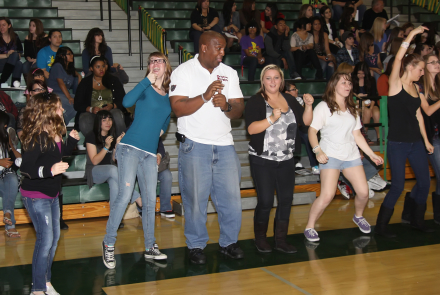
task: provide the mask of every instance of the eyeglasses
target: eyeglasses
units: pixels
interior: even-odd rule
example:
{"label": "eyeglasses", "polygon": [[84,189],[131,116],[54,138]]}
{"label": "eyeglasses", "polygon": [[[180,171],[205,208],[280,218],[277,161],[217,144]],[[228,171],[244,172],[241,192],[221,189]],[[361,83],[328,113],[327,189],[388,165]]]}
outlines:
{"label": "eyeglasses", "polygon": [[435,60],[437,61],[433,61],[426,64],[430,64],[435,65],[437,64],[440,64],[440,61],[439,60]]}
{"label": "eyeglasses", "polygon": [[158,59],[154,60],[150,60],[149,63],[152,64],[162,64],[166,63],[166,60],[164,59]]}
{"label": "eyeglasses", "polygon": [[46,90],[42,88],[39,88],[31,90],[31,92],[42,92]]}
{"label": "eyeglasses", "polygon": [[249,29],[253,29],[257,27],[254,26],[250,26]]}
{"label": "eyeglasses", "polygon": [[292,89],[288,90],[288,92],[293,91],[298,91],[298,89],[296,88],[290,88]]}

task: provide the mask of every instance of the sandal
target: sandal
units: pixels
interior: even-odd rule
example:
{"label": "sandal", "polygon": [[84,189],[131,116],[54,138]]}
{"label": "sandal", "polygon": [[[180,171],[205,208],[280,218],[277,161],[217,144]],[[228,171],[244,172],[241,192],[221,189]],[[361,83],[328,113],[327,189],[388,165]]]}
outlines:
{"label": "sandal", "polygon": [[12,225],[12,220],[9,218],[5,216],[4,215],[3,222],[4,224],[8,225]]}
{"label": "sandal", "polygon": [[[14,227],[13,229],[7,230],[6,228],[5,232],[6,236],[10,238],[20,238],[21,236],[19,232],[18,233]],[[11,230],[15,230],[16,231],[11,231]]]}

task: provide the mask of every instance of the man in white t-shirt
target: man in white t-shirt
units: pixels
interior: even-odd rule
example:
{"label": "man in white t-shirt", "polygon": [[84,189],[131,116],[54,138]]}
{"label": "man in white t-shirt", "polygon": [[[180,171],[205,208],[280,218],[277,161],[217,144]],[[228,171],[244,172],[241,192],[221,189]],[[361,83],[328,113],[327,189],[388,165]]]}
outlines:
{"label": "man in white t-shirt", "polygon": [[230,120],[241,118],[244,108],[244,102],[237,73],[234,69],[221,63],[226,43],[222,35],[212,31],[202,33],[199,43],[199,53],[192,59],[180,65],[171,75],[170,94],[170,100],[173,111],[178,118],[177,124],[178,130],[176,136],[180,143],[179,156],[178,160],[180,189],[185,212],[185,230],[186,242],[190,252],[190,261],[195,264],[206,264],[206,257],[203,251],[209,239],[206,226],[207,216],[207,204],[210,195],[218,214],[218,219],[220,227],[220,236],[219,241],[221,253],[235,259],[243,258],[244,254],[237,244],[238,236],[241,226],[241,199],[240,188],[241,168],[239,160],[234,148]]}

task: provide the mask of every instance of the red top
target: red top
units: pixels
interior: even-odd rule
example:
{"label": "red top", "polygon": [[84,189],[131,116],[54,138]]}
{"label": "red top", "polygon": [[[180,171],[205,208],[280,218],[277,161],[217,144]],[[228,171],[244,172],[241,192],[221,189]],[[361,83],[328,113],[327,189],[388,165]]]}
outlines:
{"label": "red top", "polygon": [[[261,16],[260,20],[265,22],[265,27],[268,31],[269,30],[272,28],[273,24],[271,21],[266,21],[265,18],[265,12],[263,12],[265,11],[261,12]],[[279,13],[278,11],[277,18],[281,18],[285,19],[285,16],[280,12]],[[273,21],[275,21],[274,19]]]}
{"label": "red top", "polygon": [[388,80],[389,82],[389,78],[387,75],[383,74],[378,78],[377,85],[378,96],[388,96],[389,89],[389,85]]}

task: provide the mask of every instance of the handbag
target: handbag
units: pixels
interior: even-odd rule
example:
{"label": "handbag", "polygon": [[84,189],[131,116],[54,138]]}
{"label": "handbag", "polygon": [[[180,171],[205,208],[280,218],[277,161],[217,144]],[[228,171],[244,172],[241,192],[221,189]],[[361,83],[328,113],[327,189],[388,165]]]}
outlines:
{"label": "handbag", "polygon": [[163,158],[162,158],[160,163],[158,167],[158,171],[159,173],[167,169],[169,169],[170,157],[168,152],[165,152],[165,154]]}

